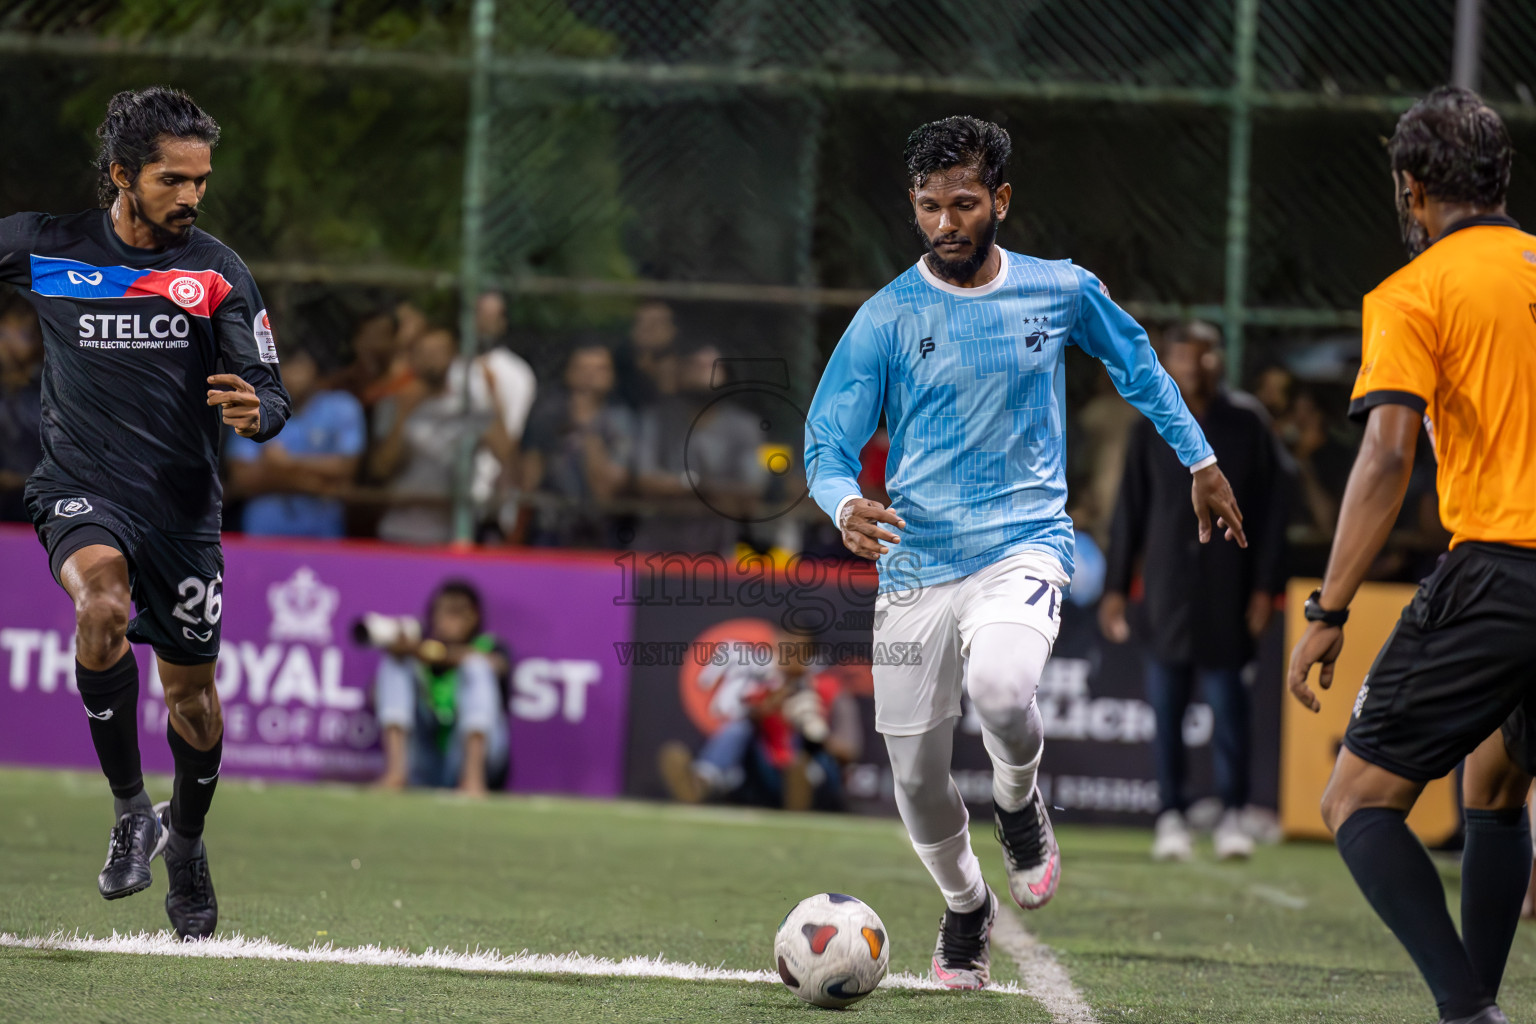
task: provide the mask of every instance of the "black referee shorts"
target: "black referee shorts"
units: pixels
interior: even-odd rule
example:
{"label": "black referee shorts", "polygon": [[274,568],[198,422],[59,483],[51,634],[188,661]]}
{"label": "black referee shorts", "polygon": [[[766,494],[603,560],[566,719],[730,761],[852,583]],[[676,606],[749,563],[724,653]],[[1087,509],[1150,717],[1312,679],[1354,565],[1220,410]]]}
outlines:
{"label": "black referee shorts", "polygon": [[48,552],[51,570],[57,581],[68,558],[87,545],[102,544],[117,548],[126,558],[135,613],[127,628],[129,642],[150,645],[165,663],[194,666],[215,660],[219,653],[222,604],[223,551],[219,542],[169,536],[137,514],[99,496],[67,490],[35,477],[27,487],[28,506],[38,537]]}
{"label": "black referee shorts", "polygon": [[1343,742],[1358,757],[1404,778],[1425,782],[1443,777],[1483,741],[1502,728],[1509,751],[1524,770],[1536,775],[1536,550],[1491,543],[1465,542],[1455,547],[1410,601],[1363,683]]}

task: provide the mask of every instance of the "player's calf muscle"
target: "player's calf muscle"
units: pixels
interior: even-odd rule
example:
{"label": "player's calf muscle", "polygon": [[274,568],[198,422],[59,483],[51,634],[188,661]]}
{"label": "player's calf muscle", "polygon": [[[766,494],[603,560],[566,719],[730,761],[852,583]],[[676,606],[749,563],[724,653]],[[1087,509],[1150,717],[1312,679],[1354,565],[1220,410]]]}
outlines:
{"label": "player's calf muscle", "polygon": [[166,704],[174,727],[190,745],[200,750],[210,749],[222,735],[222,713],[214,683],[213,663],[195,666],[177,666],[173,669],[162,662],[161,673]]}

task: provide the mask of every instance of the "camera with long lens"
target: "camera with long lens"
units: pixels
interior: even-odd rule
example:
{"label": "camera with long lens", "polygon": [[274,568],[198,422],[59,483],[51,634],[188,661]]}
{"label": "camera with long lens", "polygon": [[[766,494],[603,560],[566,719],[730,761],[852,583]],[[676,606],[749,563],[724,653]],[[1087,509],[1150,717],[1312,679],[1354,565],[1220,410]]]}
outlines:
{"label": "camera with long lens", "polygon": [[419,644],[422,639],[422,627],[419,620],[411,616],[387,615],[376,613],[366,613],[355,621],[352,627],[352,637],[356,644],[386,650],[401,643]]}

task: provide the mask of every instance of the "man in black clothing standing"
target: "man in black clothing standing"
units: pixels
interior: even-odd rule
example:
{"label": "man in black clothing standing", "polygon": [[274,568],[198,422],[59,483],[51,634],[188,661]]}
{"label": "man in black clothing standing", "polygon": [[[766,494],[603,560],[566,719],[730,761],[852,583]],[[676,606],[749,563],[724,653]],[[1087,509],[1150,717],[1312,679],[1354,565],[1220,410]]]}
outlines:
{"label": "man in black clothing standing", "polygon": [[[217,907],[201,835],[219,772],[223,723],[214,681],[222,610],[221,489],[217,471],[222,427],[262,442],[279,433],[289,413],[267,312],[247,268],[228,247],[194,227],[220,129],[186,94],[161,87],[115,95],[99,130],[102,209],[61,217],[26,212],[0,219],[0,281],[31,290],[44,333],[42,461],[27,483],[27,506],[56,578],[69,594],[76,611],[76,677],[101,765],[114,795],[116,822],[97,887],[107,900],[131,895],[151,885],[150,861],[164,853],[169,879],[166,910],[180,938],[211,936],[217,921]],[[143,789],[137,731],[139,679],[129,642],[153,646],[169,712],[167,736],[176,766],[172,800],[154,807]]]}
{"label": "man in black clothing standing", "polygon": [[1200,545],[1193,542],[1193,513],[1187,500],[1188,472],[1143,422],[1132,431],[1113,524],[1105,590],[1099,609],[1105,637],[1120,644],[1130,637],[1125,605],[1138,561],[1143,570],[1147,640],[1146,686],[1156,718],[1156,764],[1162,807],[1152,854],[1159,859],[1187,859],[1193,852],[1186,822],[1184,718],[1197,681],[1213,713],[1216,779],[1224,810],[1213,840],[1221,859],[1247,857],[1253,848],[1237,813],[1247,802],[1249,767],[1249,701],[1240,670],[1254,655],[1254,641],[1266,626],[1284,578],[1285,478],[1268,426],[1256,412],[1221,392],[1219,334],[1210,324],[1195,322],[1172,328],[1165,337],[1162,359],[1227,472],[1239,504],[1248,512],[1249,547]]}

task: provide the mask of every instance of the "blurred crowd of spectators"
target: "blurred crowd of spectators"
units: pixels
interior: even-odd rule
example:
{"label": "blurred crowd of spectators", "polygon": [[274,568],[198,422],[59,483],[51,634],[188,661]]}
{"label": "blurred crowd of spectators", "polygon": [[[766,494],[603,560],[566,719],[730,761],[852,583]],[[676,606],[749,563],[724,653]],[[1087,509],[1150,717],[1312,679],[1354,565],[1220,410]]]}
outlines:
{"label": "blurred crowd of spectators", "polygon": [[[791,424],[768,429],[768,418],[727,392],[731,363],[709,342],[682,338],[670,306],[653,300],[637,308],[626,338],[579,334],[566,345],[563,367],[543,380],[511,344],[505,299],[491,291],[476,302],[474,358],[466,359],[456,332],[432,320],[410,301],[382,305],[355,320],[342,366],[328,366],[301,347],[285,344],[282,367],[294,414],[281,436],[261,446],[231,435],[226,450],[226,528],[251,534],[331,538],[354,536],[411,544],[442,544],[455,538],[454,491],[465,458],[472,534],[481,545],[506,543],[741,554],[745,548],[840,556],[837,535],[808,501],[764,525],[771,497],[804,489],[798,459],[774,455],[800,446]],[[1360,432],[1344,420],[1347,383],[1303,381],[1275,363],[1262,368],[1235,398],[1261,415],[1272,433],[1290,486],[1287,575],[1320,574]],[[1132,428],[1139,418],[1099,371],[1093,390],[1069,418],[1073,514],[1085,566],[1102,568]],[[32,308],[18,299],[0,308],[0,520],[25,521],[21,486],[39,456],[41,340]],[[1433,460],[1425,444],[1394,540],[1373,574],[1377,579],[1417,579],[1447,542],[1436,515]],[[862,481],[868,496],[882,500],[887,439],[882,428],[865,448]],[[1202,323],[1176,328],[1209,333],[1218,361],[1220,335]]]}

